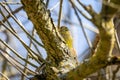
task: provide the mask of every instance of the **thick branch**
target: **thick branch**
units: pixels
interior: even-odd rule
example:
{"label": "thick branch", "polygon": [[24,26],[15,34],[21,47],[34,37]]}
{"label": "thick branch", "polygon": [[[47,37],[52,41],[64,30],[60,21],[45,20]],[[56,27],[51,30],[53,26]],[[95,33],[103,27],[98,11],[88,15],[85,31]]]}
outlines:
{"label": "thick branch", "polygon": [[[51,60],[51,61],[56,62],[57,62],[63,59],[64,58],[63,55],[66,55],[62,53],[65,52],[61,50],[65,47],[65,43],[62,40],[62,38],[58,36],[59,34],[56,29],[50,16],[50,14],[49,10],[46,9],[45,4],[41,1],[43,0],[33,0],[35,1],[27,0],[22,0],[22,2],[30,20],[32,21],[38,34],[42,41],[44,45],[46,50],[49,57]],[[61,46],[62,44],[63,46],[63,47]],[[53,59],[50,58],[55,58]]]}
{"label": "thick branch", "polygon": [[[112,24],[110,27],[111,27],[108,31],[108,28],[106,31],[106,27],[109,27],[109,24],[108,26],[103,25],[105,26],[102,25],[100,26],[99,27],[101,40],[98,47],[96,52],[93,56],[93,58],[92,56],[88,62],[85,62],[75,69],[75,70],[68,73],[68,76],[66,80],[75,80],[77,78],[80,80],[81,80],[89,75],[94,72],[95,72],[101,68],[105,67],[107,64],[107,60],[109,56],[107,55],[110,54],[111,54],[112,50],[114,46],[113,47],[114,43],[114,29]],[[101,22],[104,24],[108,24],[108,22]],[[111,24],[111,21],[110,22]]]}
{"label": "thick branch", "polygon": [[[66,45],[64,40],[59,33],[59,32],[56,27],[55,27],[51,18],[49,10],[47,10],[44,3],[43,4],[43,0],[21,0],[25,10],[29,18],[33,23],[38,34],[42,41],[44,45],[48,55],[47,60],[48,62],[46,68],[46,74],[49,74],[47,78],[45,79],[50,80],[48,79],[53,80],[55,80],[53,79],[57,80],[53,72],[57,73],[53,70],[56,70],[56,66],[59,72],[59,70],[60,70],[64,72],[65,70],[66,69],[62,70],[61,68],[63,68],[67,65],[68,66],[70,62],[70,65],[71,65],[71,62],[74,66],[76,64],[75,60],[71,54],[71,53],[67,46]],[[69,67],[71,68],[71,66],[70,67],[69,65],[68,70],[65,71],[69,71]],[[74,61],[74,62],[72,61],[73,59]]]}
{"label": "thick branch", "polygon": [[[81,80],[91,74],[104,67],[108,65],[108,59],[111,55],[112,51],[114,47],[114,43],[115,39],[114,34],[114,27],[112,19],[113,16],[116,11],[116,9],[114,9],[108,6],[104,5],[103,4],[103,8],[101,14],[97,15],[99,14],[94,15],[92,20],[94,24],[98,27],[100,36],[100,41],[97,48],[95,53],[94,54],[90,59],[90,60],[83,63],[74,70],[69,72],[67,75],[68,76],[64,79],[69,80]],[[110,13],[104,11],[106,11],[106,7],[108,9],[109,7],[109,11],[111,9],[114,11]]]}

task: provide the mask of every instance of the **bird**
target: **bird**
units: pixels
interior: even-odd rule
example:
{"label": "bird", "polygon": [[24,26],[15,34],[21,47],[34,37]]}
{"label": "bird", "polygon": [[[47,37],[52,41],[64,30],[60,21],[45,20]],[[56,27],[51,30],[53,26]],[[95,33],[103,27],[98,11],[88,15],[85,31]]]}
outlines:
{"label": "bird", "polygon": [[59,29],[59,31],[61,35],[64,39],[66,44],[68,47],[72,55],[72,57],[73,55],[75,59],[77,56],[76,52],[73,46],[73,39],[71,34],[68,28],[69,27],[63,26],[62,25]]}

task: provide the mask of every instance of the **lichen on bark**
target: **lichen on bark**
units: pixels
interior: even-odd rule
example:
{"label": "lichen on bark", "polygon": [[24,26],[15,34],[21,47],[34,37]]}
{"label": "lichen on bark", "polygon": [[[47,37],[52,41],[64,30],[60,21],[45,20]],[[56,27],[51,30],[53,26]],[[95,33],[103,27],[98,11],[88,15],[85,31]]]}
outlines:
{"label": "lichen on bark", "polygon": [[[50,15],[50,11],[46,9],[45,5],[43,2],[43,0],[21,0],[28,17],[32,22],[33,23],[36,30],[43,43],[48,55],[47,60],[50,62],[47,64],[46,71],[46,76],[47,74],[46,80],[59,80],[58,75],[56,75],[54,71],[58,72],[59,72],[59,69],[64,72],[65,69],[71,70],[71,71],[68,71],[64,77],[65,80],[77,80],[75,79],[81,80],[86,77],[90,74],[94,72],[95,72],[101,68],[105,67],[107,64],[107,60],[110,56],[108,55],[111,54],[112,50],[114,46],[114,26],[112,22],[112,18],[114,14],[116,11],[117,10],[108,6],[104,5],[103,6],[102,12],[99,14],[95,14],[95,15],[92,19],[93,23],[98,27],[100,36],[100,41],[98,45],[97,49],[93,56],[89,59],[89,61],[82,63],[72,71],[71,69],[71,67],[65,67],[72,64],[70,64],[71,62],[74,66],[76,62],[70,54],[70,52],[67,46],[64,42],[61,36],[55,27],[53,23],[52,19]],[[113,10],[112,14],[111,11],[105,12],[107,7],[107,11],[108,10],[112,9]],[[114,2],[116,0],[110,0]],[[109,15],[111,16],[106,16]],[[57,70],[58,68],[58,71]]]}
{"label": "lichen on bark", "polygon": [[[52,19],[50,15],[50,11],[46,9],[44,2],[43,4],[43,0],[21,0],[21,1],[28,16],[28,17],[32,22],[41,40],[44,45],[46,52],[47,52],[46,67],[44,71],[45,73],[46,76],[47,74],[46,80],[57,80],[57,76],[55,71],[53,70],[57,69],[62,73],[66,73],[67,70],[68,72],[71,68],[71,62],[73,66],[73,69],[75,65],[76,67],[76,62],[77,62],[71,54],[71,53],[68,47],[64,41],[62,37],[57,29],[54,25]],[[68,66],[70,66],[66,68],[66,69],[65,71],[64,67]]]}

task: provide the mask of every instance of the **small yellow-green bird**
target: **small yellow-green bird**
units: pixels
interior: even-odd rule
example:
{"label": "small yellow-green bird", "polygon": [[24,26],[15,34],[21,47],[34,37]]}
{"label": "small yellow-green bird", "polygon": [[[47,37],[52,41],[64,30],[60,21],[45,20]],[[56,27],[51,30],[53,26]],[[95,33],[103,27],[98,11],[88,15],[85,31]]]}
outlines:
{"label": "small yellow-green bird", "polygon": [[72,37],[68,28],[64,26],[60,27],[59,31],[60,33],[64,39],[66,43],[69,48],[73,48],[73,41]]}
{"label": "small yellow-green bird", "polygon": [[68,28],[64,26],[63,26],[61,27],[60,27],[59,31],[62,36],[64,39],[66,43],[66,44],[70,50],[73,56],[76,57],[77,56],[76,53],[75,49],[73,47],[73,39]]}

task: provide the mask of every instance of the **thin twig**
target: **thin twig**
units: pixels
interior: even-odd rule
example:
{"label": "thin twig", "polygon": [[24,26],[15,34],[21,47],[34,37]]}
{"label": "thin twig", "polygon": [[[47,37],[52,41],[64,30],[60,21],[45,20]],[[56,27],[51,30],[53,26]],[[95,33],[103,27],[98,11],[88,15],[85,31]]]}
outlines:
{"label": "thin twig", "polygon": [[[12,14],[18,13],[22,8],[23,10],[23,6],[22,6],[18,8],[13,11]],[[5,18],[2,20],[1,21],[4,22],[12,16],[8,15],[7,15],[5,20]],[[1,22],[0,23],[1,26]]]}
{"label": "thin twig", "polygon": [[57,5],[55,5],[51,8],[48,10],[53,11],[60,3],[60,1],[55,4]]}
{"label": "thin twig", "polygon": [[117,46],[120,53],[120,42],[118,38],[118,35],[115,28],[115,35]]}
{"label": "thin twig", "polygon": [[[11,25],[10,23],[5,16],[0,7],[0,12],[4,19],[6,19],[6,21],[12,30],[14,31],[14,30]],[[8,64],[7,65],[7,60],[5,59],[3,64],[2,65],[2,72],[4,73],[6,69]],[[4,30],[4,31],[6,34],[6,42],[7,44],[10,40],[10,34],[8,34],[7,30]],[[7,49],[8,48],[4,49],[7,50]]]}
{"label": "thin twig", "polygon": [[4,2],[0,2],[2,4],[7,4],[5,5],[9,4],[16,5],[20,4],[21,6],[21,2],[6,2],[2,1]]}
{"label": "thin twig", "polygon": [[18,54],[20,53],[18,53],[13,49],[6,43],[2,40],[0,38],[0,42],[1,42],[9,49],[14,53],[15,53],[15,55],[24,61],[30,64],[31,66],[36,67],[38,67],[36,65],[28,61],[25,60],[27,59],[25,59],[20,55]]}
{"label": "thin twig", "polygon": [[[78,10],[80,14],[90,21],[91,21],[91,17],[90,19],[89,17],[85,15],[85,13],[78,8],[76,4],[75,6],[75,3],[72,2],[72,6],[73,6]],[[77,1],[80,2],[79,0]],[[82,7],[83,7],[83,6],[82,5]],[[87,11],[87,13],[88,13],[88,12]],[[90,15],[90,14],[89,13],[89,15]]]}
{"label": "thin twig", "polygon": [[61,17],[62,13],[62,8],[63,0],[60,0],[59,13],[58,22],[58,26],[57,24],[58,28],[60,28]]}
{"label": "thin twig", "polygon": [[[79,24],[80,24],[84,35],[90,48],[91,49],[91,53],[92,51],[93,53],[92,44],[86,33],[82,23],[81,18],[80,18],[76,9],[74,6],[72,6],[78,19],[79,20]],[[70,0],[71,4],[74,3]]]}
{"label": "thin twig", "polygon": [[[93,27],[87,24],[83,24],[83,27],[93,32],[98,34],[99,32],[97,28],[95,27]],[[76,25],[77,26],[81,26],[77,23],[73,22],[68,19],[64,20],[61,20],[64,22],[65,21],[70,24]]]}
{"label": "thin twig", "polygon": [[[31,45],[32,43],[34,47],[41,57],[42,57],[42,55],[37,46],[31,39],[32,38],[29,38],[31,42]],[[33,38],[35,34],[35,28],[33,27],[32,34]]]}
{"label": "thin twig", "polygon": [[[18,24],[23,30],[28,36],[29,34],[29,37],[35,41],[41,46],[43,47],[43,45],[42,45],[35,39],[25,30],[21,22],[16,19],[10,12],[6,7],[7,6],[5,6],[1,4],[2,8],[3,6],[4,8],[11,16]],[[30,49],[29,49],[28,45],[27,47],[26,44],[16,35],[17,34],[11,31],[10,30],[10,29],[6,27],[2,21],[1,22],[4,26],[5,27],[14,35],[18,38],[18,39],[28,51],[28,52],[32,54],[31,55],[33,54],[31,52],[36,53]],[[43,61],[42,57],[41,59],[40,56],[37,54],[36,54],[38,58],[39,56],[39,61],[40,60]],[[37,59],[33,56],[33,57],[38,61],[38,59]],[[30,50],[30,51],[29,52],[29,50]]]}
{"label": "thin twig", "polygon": [[[26,61],[25,63],[24,67],[25,66],[23,71],[24,71],[25,74],[27,72],[27,68],[28,64]],[[29,58],[29,53],[27,52],[26,59],[28,62]],[[32,44],[32,40],[30,38],[30,42],[29,46],[31,49]],[[25,76],[23,75],[21,75],[21,80],[25,80]],[[32,35],[33,37],[34,35],[34,28],[33,26]]]}
{"label": "thin twig", "polygon": [[[22,70],[17,64],[13,63],[13,61],[12,61],[7,58],[6,58],[8,62],[9,60],[9,63],[13,65],[17,70],[26,76],[27,79],[28,77],[28,79],[30,78],[26,75],[28,74],[25,74]],[[5,57],[4,54],[3,57]],[[0,53],[1,53],[1,52],[0,51]]]}
{"label": "thin twig", "polygon": [[2,11],[0,7],[0,12],[1,14],[8,24],[13,31],[16,32],[13,28],[10,23],[7,19],[3,12]]}
{"label": "thin twig", "polygon": [[49,2],[49,0],[47,0],[46,3],[46,8],[48,8]]}
{"label": "thin twig", "polygon": [[[7,61],[14,66],[17,70],[23,74],[28,78],[26,74],[21,70],[20,66],[19,66],[14,63],[13,62],[11,58],[11,60],[7,58],[5,56],[4,54],[3,57],[4,57],[8,60]],[[2,54],[1,51],[0,53]],[[7,55],[7,57],[8,57],[8,56]]]}
{"label": "thin twig", "polygon": [[3,6],[4,8],[15,21],[21,28],[26,34],[28,36],[33,40],[40,46],[44,48],[44,46],[40,43],[27,32],[21,22],[15,18],[13,14],[7,9],[5,5],[1,4],[2,8]]}
{"label": "thin twig", "polygon": [[[1,54],[4,58],[8,60],[8,62],[11,61],[13,63],[19,66],[19,67],[25,67],[30,72],[34,74],[37,74],[22,64],[20,62],[15,59],[14,59],[14,57],[10,55],[7,51],[0,50],[2,51]],[[34,67],[37,68],[37,66],[36,67],[35,66],[33,66]],[[2,52],[4,52],[2,53]],[[6,56],[5,56],[6,55]],[[11,60],[12,60],[12,61]],[[32,65],[31,66],[32,66]]]}
{"label": "thin twig", "polygon": [[[23,45],[26,49],[32,56],[39,63],[41,64],[41,62],[45,62],[45,60],[31,49],[29,48],[30,47],[25,44],[25,42],[19,36],[10,29],[2,22],[2,24],[7,30],[10,31]],[[33,53],[35,54],[33,55]],[[36,57],[34,55],[36,55]],[[36,58],[37,57],[37,58]]]}
{"label": "thin twig", "polygon": [[[13,29],[8,20],[7,19],[8,24],[12,30],[16,33],[17,32]],[[5,19],[6,19],[5,14],[4,16],[3,11],[2,13],[0,9],[0,12]]]}
{"label": "thin twig", "polygon": [[7,76],[0,72],[0,76],[1,74],[6,80],[10,80]]}
{"label": "thin twig", "polygon": [[94,16],[96,13],[93,11],[91,6],[87,6],[90,8],[88,8],[81,3],[80,0],[77,0],[78,2],[87,12],[88,13],[92,16]]}
{"label": "thin twig", "polygon": [[[13,12],[10,6],[9,5],[8,3],[7,6],[9,8],[10,12]],[[13,14],[16,18],[17,18],[15,14]],[[3,1],[8,2],[6,0]]]}
{"label": "thin twig", "polygon": [[40,51],[39,50],[39,49],[36,44],[32,41],[32,43],[34,47],[41,57],[43,57]]}

